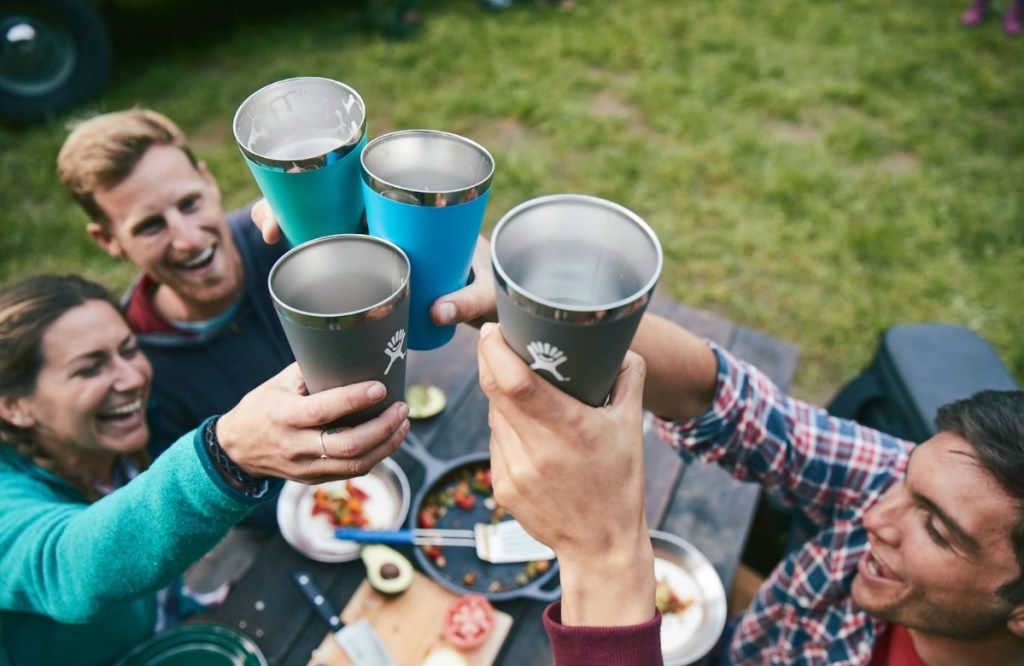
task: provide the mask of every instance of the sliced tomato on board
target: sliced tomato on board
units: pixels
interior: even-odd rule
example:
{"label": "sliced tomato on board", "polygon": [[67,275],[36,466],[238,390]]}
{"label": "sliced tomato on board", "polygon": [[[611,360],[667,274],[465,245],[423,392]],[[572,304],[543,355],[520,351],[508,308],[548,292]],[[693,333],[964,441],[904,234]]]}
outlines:
{"label": "sliced tomato on board", "polygon": [[476,648],[483,644],[494,629],[496,621],[494,608],[484,596],[477,594],[466,594],[453,601],[446,612],[443,636],[446,641],[457,648],[467,650]]}

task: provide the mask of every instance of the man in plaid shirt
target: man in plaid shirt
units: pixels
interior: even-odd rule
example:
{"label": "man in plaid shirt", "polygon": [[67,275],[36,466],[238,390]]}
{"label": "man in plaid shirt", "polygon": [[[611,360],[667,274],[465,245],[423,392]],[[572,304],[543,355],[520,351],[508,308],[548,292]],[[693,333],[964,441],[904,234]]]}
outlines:
{"label": "man in plaid shirt", "polygon": [[[824,410],[787,397],[756,369],[662,319],[647,316],[632,347],[647,361],[628,355],[607,408],[592,409],[570,399],[531,372],[492,330],[485,327],[480,346],[481,384],[491,401],[493,479],[496,499],[560,556],[563,599],[544,616],[558,664],[659,664],[660,619],[651,602],[653,559],[643,517],[642,446],[638,415],[642,390],[644,406],[665,419],[660,424],[662,437],[682,451],[727,468],[737,479],[757,481],[786,505],[803,511],[822,531],[777,566],[724,641],[721,661],[754,664],[973,664],[1024,664],[1024,392],[989,392],[943,407],[936,422],[941,434],[918,446],[828,415]],[[619,483],[600,482],[617,474]],[[615,569],[617,576],[594,576]]]}

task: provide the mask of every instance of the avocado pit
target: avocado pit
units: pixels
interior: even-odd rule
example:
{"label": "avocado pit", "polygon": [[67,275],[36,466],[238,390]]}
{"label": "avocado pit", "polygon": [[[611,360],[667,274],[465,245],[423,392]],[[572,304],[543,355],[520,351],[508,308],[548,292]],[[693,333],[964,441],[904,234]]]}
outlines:
{"label": "avocado pit", "polygon": [[361,553],[361,557],[367,569],[367,579],[373,589],[382,594],[390,596],[396,596],[402,593],[410,587],[414,579],[413,567],[410,561],[399,552],[387,546],[375,544],[363,546]]}

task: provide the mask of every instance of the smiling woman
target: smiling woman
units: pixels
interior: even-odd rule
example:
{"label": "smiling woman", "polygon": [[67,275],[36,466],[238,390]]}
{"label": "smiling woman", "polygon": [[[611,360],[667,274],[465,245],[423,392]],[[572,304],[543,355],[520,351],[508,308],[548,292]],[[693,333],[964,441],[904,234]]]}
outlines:
{"label": "smiling woman", "polygon": [[148,435],[144,409],[153,372],[121,315],[102,287],[76,278],[37,278],[8,289],[0,313],[4,333],[0,356],[0,435],[38,465],[65,477],[87,497],[95,498],[112,485],[118,456],[127,456],[135,470],[144,469],[148,463],[144,450]]}
{"label": "smiling woman", "polygon": [[40,348],[45,361],[37,376],[34,391],[20,398],[7,400],[0,410],[0,414],[10,414],[15,422],[24,423],[33,429],[37,457],[49,459],[57,470],[82,484],[87,495],[110,486],[117,456],[142,454],[147,440],[144,406],[153,372],[120,314],[110,302],[90,300],[69,310],[51,323],[42,336]]}
{"label": "smiling woman", "polygon": [[311,409],[297,368],[292,366],[245,395],[240,404],[181,436],[151,464],[147,455],[146,409],[153,372],[134,335],[104,288],[76,277],[40,276],[0,288],[0,580],[0,664],[55,663],[108,664],[154,634],[203,609],[181,586],[180,575],[227,535],[228,529],[273,495],[283,476],[307,483],[362,475],[395,450],[409,426],[400,403],[364,424],[334,435],[328,445],[353,456],[320,459],[323,425],[351,411],[366,408],[384,395],[378,384],[367,382],[317,394],[317,409]]}

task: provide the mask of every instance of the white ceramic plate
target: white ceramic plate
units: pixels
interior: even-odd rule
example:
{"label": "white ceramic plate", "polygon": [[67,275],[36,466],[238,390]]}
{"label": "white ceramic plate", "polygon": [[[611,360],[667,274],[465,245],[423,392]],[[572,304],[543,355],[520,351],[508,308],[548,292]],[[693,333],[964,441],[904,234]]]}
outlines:
{"label": "white ceramic plate", "polygon": [[666,666],[686,666],[705,656],[714,646],[724,628],[727,614],[727,600],[723,585],[711,562],[688,542],[672,534],[651,530],[650,535],[654,549],[656,578],[666,580],[674,593],[682,600],[692,599],[693,603],[682,611],[663,616],[661,631],[662,651]]}
{"label": "white ceramic plate", "polygon": [[[339,540],[334,537],[334,528],[325,515],[313,515],[313,493],[318,488],[344,487],[346,481],[333,481],[318,485],[309,485],[288,481],[282,489],[277,505],[277,517],[281,534],[291,546],[311,559],[323,562],[343,562],[358,559],[360,546],[357,542]],[[385,458],[365,476],[351,479],[352,484],[369,496],[363,504],[364,514],[368,520],[367,530],[395,530],[401,527],[409,513],[410,491],[408,479],[396,462]]]}

